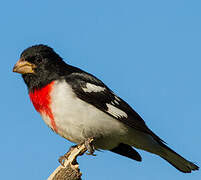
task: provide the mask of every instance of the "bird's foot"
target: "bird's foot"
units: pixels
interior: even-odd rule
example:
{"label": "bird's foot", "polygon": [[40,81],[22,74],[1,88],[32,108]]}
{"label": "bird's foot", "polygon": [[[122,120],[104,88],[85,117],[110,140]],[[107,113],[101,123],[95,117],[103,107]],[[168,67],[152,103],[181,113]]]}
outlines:
{"label": "bird's foot", "polygon": [[61,166],[65,167],[70,166],[70,168],[75,170],[79,172],[79,165],[77,161],[77,157],[83,155],[87,150],[84,144],[79,145],[75,146],[74,146],[70,148],[68,152],[63,156],[59,158],[59,163],[60,161]]}
{"label": "bird's foot", "polygon": [[59,163],[63,166],[65,166],[65,161],[70,161],[71,163],[69,164],[74,165],[78,164],[76,160],[77,156],[81,156],[82,155],[87,151],[90,152],[85,154],[90,155],[97,156],[94,154],[95,148],[93,143],[92,143],[94,139],[93,138],[89,138],[87,139],[82,143],[78,145],[72,146],[70,148],[67,153],[62,156],[58,159]]}
{"label": "bird's foot", "polygon": [[85,140],[84,143],[85,146],[88,152],[89,153],[85,153],[88,155],[97,156],[93,153],[95,152],[95,148],[93,143],[94,139],[93,138],[89,138]]}
{"label": "bird's foot", "polygon": [[66,153],[62,156],[60,156],[60,158],[58,160],[61,165],[64,166],[65,159],[66,160],[68,160],[68,158],[73,150],[79,146],[75,145],[73,147],[72,145],[69,149],[67,153]]}

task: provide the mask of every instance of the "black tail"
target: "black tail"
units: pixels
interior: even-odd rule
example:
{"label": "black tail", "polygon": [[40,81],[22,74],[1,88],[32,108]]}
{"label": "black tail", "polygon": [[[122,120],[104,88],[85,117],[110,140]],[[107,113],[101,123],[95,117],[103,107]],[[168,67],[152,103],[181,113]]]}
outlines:
{"label": "black tail", "polygon": [[199,170],[199,167],[195,164],[187,160],[180,155],[178,154],[167,146],[163,144],[162,148],[164,153],[160,155],[159,153],[159,155],[164,159],[167,161],[177,169],[182,172],[187,173],[191,173],[191,171],[198,170]]}
{"label": "black tail", "polygon": [[122,155],[135,160],[138,161],[142,161],[142,159],[139,153],[130,146],[126,144],[120,143],[118,146],[111,150],[109,151],[111,151],[118,154]]}

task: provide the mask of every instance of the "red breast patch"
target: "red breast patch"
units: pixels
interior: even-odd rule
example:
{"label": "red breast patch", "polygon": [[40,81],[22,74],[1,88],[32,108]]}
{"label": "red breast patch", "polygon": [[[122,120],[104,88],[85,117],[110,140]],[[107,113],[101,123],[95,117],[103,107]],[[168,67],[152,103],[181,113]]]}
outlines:
{"label": "red breast patch", "polygon": [[50,119],[52,128],[57,134],[57,128],[52,111],[50,107],[51,101],[51,97],[50,95],[54,81],[40,89],[34,91],[29,93],[30,98],[37,112],[38,110],[38,112],[43,114],[45,113]]}

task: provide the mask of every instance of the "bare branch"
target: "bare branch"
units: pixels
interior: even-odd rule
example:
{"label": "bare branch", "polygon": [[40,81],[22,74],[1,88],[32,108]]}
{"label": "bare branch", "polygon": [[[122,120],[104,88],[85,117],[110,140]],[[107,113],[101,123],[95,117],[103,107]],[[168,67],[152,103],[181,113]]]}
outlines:
{"label": "bare branch", "polygon": [[65,155],[60,158],[61,165],[57,167],[55,171],[51,174],[47,180],[81,180],[81,175],[82,175],[80,171],[79,166],[76,159],[77,159],[77,157],[82,155],[87,151],[87,147],[86,149],[85,144],[81,144],[83,145],[77,146],[75,147],[70,149]]}

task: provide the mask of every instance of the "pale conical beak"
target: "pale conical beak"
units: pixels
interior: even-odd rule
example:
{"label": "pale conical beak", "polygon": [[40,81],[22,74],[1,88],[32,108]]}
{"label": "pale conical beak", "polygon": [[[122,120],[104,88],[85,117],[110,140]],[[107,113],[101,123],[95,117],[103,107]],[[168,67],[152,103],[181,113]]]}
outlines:
{"label": "pale conical beak", "polygon": [[37,67],[33,64],[29,62],[22,59],[19,59],[15,65],[13,69],[13,73],[14,72],[22,74],[34,73],[34,68],[35,68]]}

